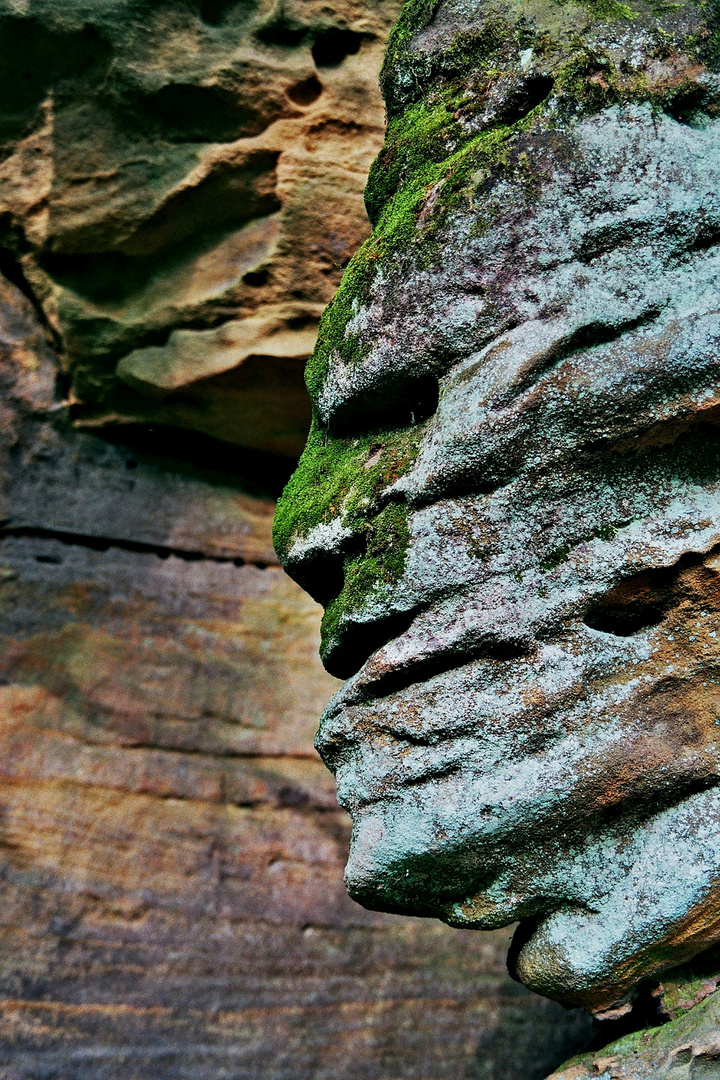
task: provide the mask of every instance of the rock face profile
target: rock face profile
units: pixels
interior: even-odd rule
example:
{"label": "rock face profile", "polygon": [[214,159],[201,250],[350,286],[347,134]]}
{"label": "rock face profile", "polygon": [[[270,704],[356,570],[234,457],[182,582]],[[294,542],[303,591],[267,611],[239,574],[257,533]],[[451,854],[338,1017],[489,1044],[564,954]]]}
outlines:
{"label": "rock face profile", "polygon": [[369,912],[349,899],[342,882],[350,825],[312,743],[318,716],[338,684],[319,664],[319,608],[282,571],[270,543],[274,500],[304,443],[310,410],[301,375],[322,306],[336,289],[343,267],[370,231],[361,196],[368,168],[381,147],[384,118],[377,80],[385,39],[400,5],[392,0],[0,0],[0,1080],[448,1080],[537,1080],[587,1041],[588,1018],[526,992],[506,975],[507,931],[478,936],[434,922]]}
{"label": "rock face profile", "polygon": [[[346,877],[352,897],[373,909],[438,917],[453,926],[487,929],[520,921],[508,960],[517,978],[537,992],[607,1017],[627,1012],[638,991],[720,939],[720,312],[720,58],[715,10],[700,4],[408,1],[390,40],[382,80],[389,121],[385,146],[371,171],[366,200],[375,231],[352,262],[325,317],[307,376],[315,415],[307,449],[277,511],[275,543],[287,572],[325,606],[322,653],[329,672],[348,680],[325,711],[317,746],[337,778],[340,801],[354,819]],[[686,1054],[689,1077],[705,1067]]]}

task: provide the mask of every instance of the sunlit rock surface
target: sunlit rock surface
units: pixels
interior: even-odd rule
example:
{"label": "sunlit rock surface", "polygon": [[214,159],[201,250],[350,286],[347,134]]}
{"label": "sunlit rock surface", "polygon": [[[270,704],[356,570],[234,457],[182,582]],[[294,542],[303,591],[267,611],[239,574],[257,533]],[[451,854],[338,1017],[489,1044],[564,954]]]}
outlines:
{"label": "sunlit rock surface", "polygon": [[347,874],[351,895],[373,909],[441,917],[452,925],[488,929],[521,920],[509,961],[519,979],[540,993],[605,1014],[629,1009],[639,987],[720,939],[720,441],[720,315],[720,106],[716,23],[703,5],[484,3],[444,0],[440,4],[407,3],[391,40],[382,80],[390,118],[385,146],[372,170],[366,197],[376,231],[352,263],[328,312],[307,374],[316,412],[307,450],[278,510],[275,543],[287,570],[325,606],[322,653],[329,671],[349,680],[327,709],[317,742],[355,824]]}

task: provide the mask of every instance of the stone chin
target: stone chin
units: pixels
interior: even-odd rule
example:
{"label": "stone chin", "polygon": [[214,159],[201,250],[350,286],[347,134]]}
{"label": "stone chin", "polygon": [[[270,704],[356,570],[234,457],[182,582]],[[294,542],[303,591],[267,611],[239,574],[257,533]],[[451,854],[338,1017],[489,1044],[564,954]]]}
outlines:
{"label": "stone chin", "polygon": [[[565,833],[562,846],[539,833],[537,846],[523,858],[510,836],[499,837],[493,829],[483,828],[477,788],[473,791],[472,777],[457,775],[453,780],[429,781],[406,792],[396,788],[388,797],[359,808],[349,799],[354,831],[346,870],[347,889],[354,900],[371,909],[438,918],[457,928],[494,929],[519,921],[509,961],[510,972],[529,988],[545,996],[601,1014],[630,1003],[638,986],[720,941],[720,842],[716,823],[720,815],[720,792],[699,793],[631,828],[597,828],[573,840]],[[340,792],[345,786],[342,768],[338,774]],[[354,767],[363,772],[362,755]]]}
{"label": "stone chin", "polygon": [[[370,699],[365,677],[379,662],[378,654],[336,695],[321,723],[316,745],[336,776],[339,797],[354,821],[345,881],[353,898],[369,908],[438,918],[458,928],[492,929],[519,922],[510,967],[520,981],[543,995],[602,1013],[630,1001],[638,984],[706,949],[720,938],[720,798],[715,727],[706,728],[707,711],[717,712],[714,694],[667,697],[661,641],[667,635],[656,630],[620,647],[584,630],[569,639],[564,648],[542,646],[514,660],[474,660],[387,695]],[[559,693],[574,708],[552,711]],[[617,683],[608,684],[614,665]],[[672,714],[682,708],[682,723]]]}
{"label": "stone chin", "polygon": [[525,985],[536,992],[571,1005],[581,1005],[599,1015],[613,1013],[631,1002],[635,988],[642,982],[658,977],[667,969],[695,956],[717,942],[720,937],[720,905],[717,872],[705,883],[708,887],[705,899],[693,898],[685,912],[675,910],[673,919],[662,911],[667,890],[665,882],[658,878],[645,883],[654,896],[647,899],[657,904],[652,927],[629,916],[619,907],[633,901],[628,896],[612,897],[592,912],[568,908],[560,909],[536,923],[519,926],[510,960],[511,971]]}

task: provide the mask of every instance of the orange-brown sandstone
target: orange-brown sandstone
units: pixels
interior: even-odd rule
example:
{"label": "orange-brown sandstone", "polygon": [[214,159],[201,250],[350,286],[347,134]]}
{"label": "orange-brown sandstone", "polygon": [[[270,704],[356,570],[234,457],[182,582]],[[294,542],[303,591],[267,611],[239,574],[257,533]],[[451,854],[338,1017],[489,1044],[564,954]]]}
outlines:
{"label": "orange-brown sandstone", "polygon": [[8,265],[30,285],[62,346],[78,421],[153,419],[208,432],[232,442],[290,455],[301,451],[310,412],[301,377],[322,309],[331,298],[346,263],[369,231],[362,196],[367,171],[382,142],[383,114],[377,79],[385,39],[400,5],[398,0],[345,0],[333,7],[318,0],[248,3],[146,3],[115,0],[62,6],[48,0],[1,0],[0,47],[5,95],[0,122],[0,242]]}

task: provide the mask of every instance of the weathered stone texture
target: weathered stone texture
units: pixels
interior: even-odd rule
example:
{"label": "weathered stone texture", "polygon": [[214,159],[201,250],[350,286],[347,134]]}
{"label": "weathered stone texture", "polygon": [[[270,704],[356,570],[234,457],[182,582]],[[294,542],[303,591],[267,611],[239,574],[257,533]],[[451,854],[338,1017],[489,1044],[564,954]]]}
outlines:
{"label": "weathered stone texture", "polygon": [[553,1074],[547,1080],[591,1080],[602,1076],[606,1080],[712,1080],[720,1075],[720,1001],[717,993],[680,1019],[661,1027],[639,1031],[607,1046],[601,1051],[581,1055],[567,1063],[561,1070]]}
{"label": "weathered stone texture", "polygon": [[606,1014],[630,1008],[639,987],[720,939],[720,696],[720,390],[718,292],[720,285],[720,61],[715,8],[694,2],[672,5],[408,0],[391,39],[383,76],[389,119],[386,144],[371,172],[366,196],[375,231],[352,262],[327,313],[307,376],[316,414],[307,449],[278,509],[275,541],[286,569],[324,605],[323,656],[329,671],[348,680],[325,712],[317,745],[337,777],[340,800],[354,818],[347,876],[353,897],[375,909],[441,917],[452,925],[488,929],[522,920],[510,960],[517,977],[538,992]]}
{"label": "weathered stone texture", "polygon": [[369,230],[361,196],[367,171],[382,139],[383,116],[377,80],[385,40],[400,0],[346,0],[333,8],[316,0],[253,3],[117,0],[59,4],[52,0],[1,0],[0,13],[0,257],[6,270],[29,281],[48,321],[61,339],[78,420],[97,423],[109,418],[150,419],[202,430],[232,442],[292,455],[301,451],[310,416],[301,373],[313,346],[320,313],[336,288],[342,270]]}
{"label": "weathered stone texture", "polygon": [[587,1019],[527,994],[506,976],[507,935],[458,934],[434,922],[371,914],[349,899],[342,880],[349,829],[327,772],[311,746],[318,715],[337,683],[323,671],[317,656],[319,610],[278,567],[270,542],[271,499],[247,494],[248,479],[237,472],[196,468],[73,429],[56,388],[57,361],[27,297],[0,278],[0,369],[3,413],[0,437],[0,1075],[5,1080],[258,1080],[419,1080],[445,1080],[449,1073],[495,1080],[538,1079],[584,1041]]}

